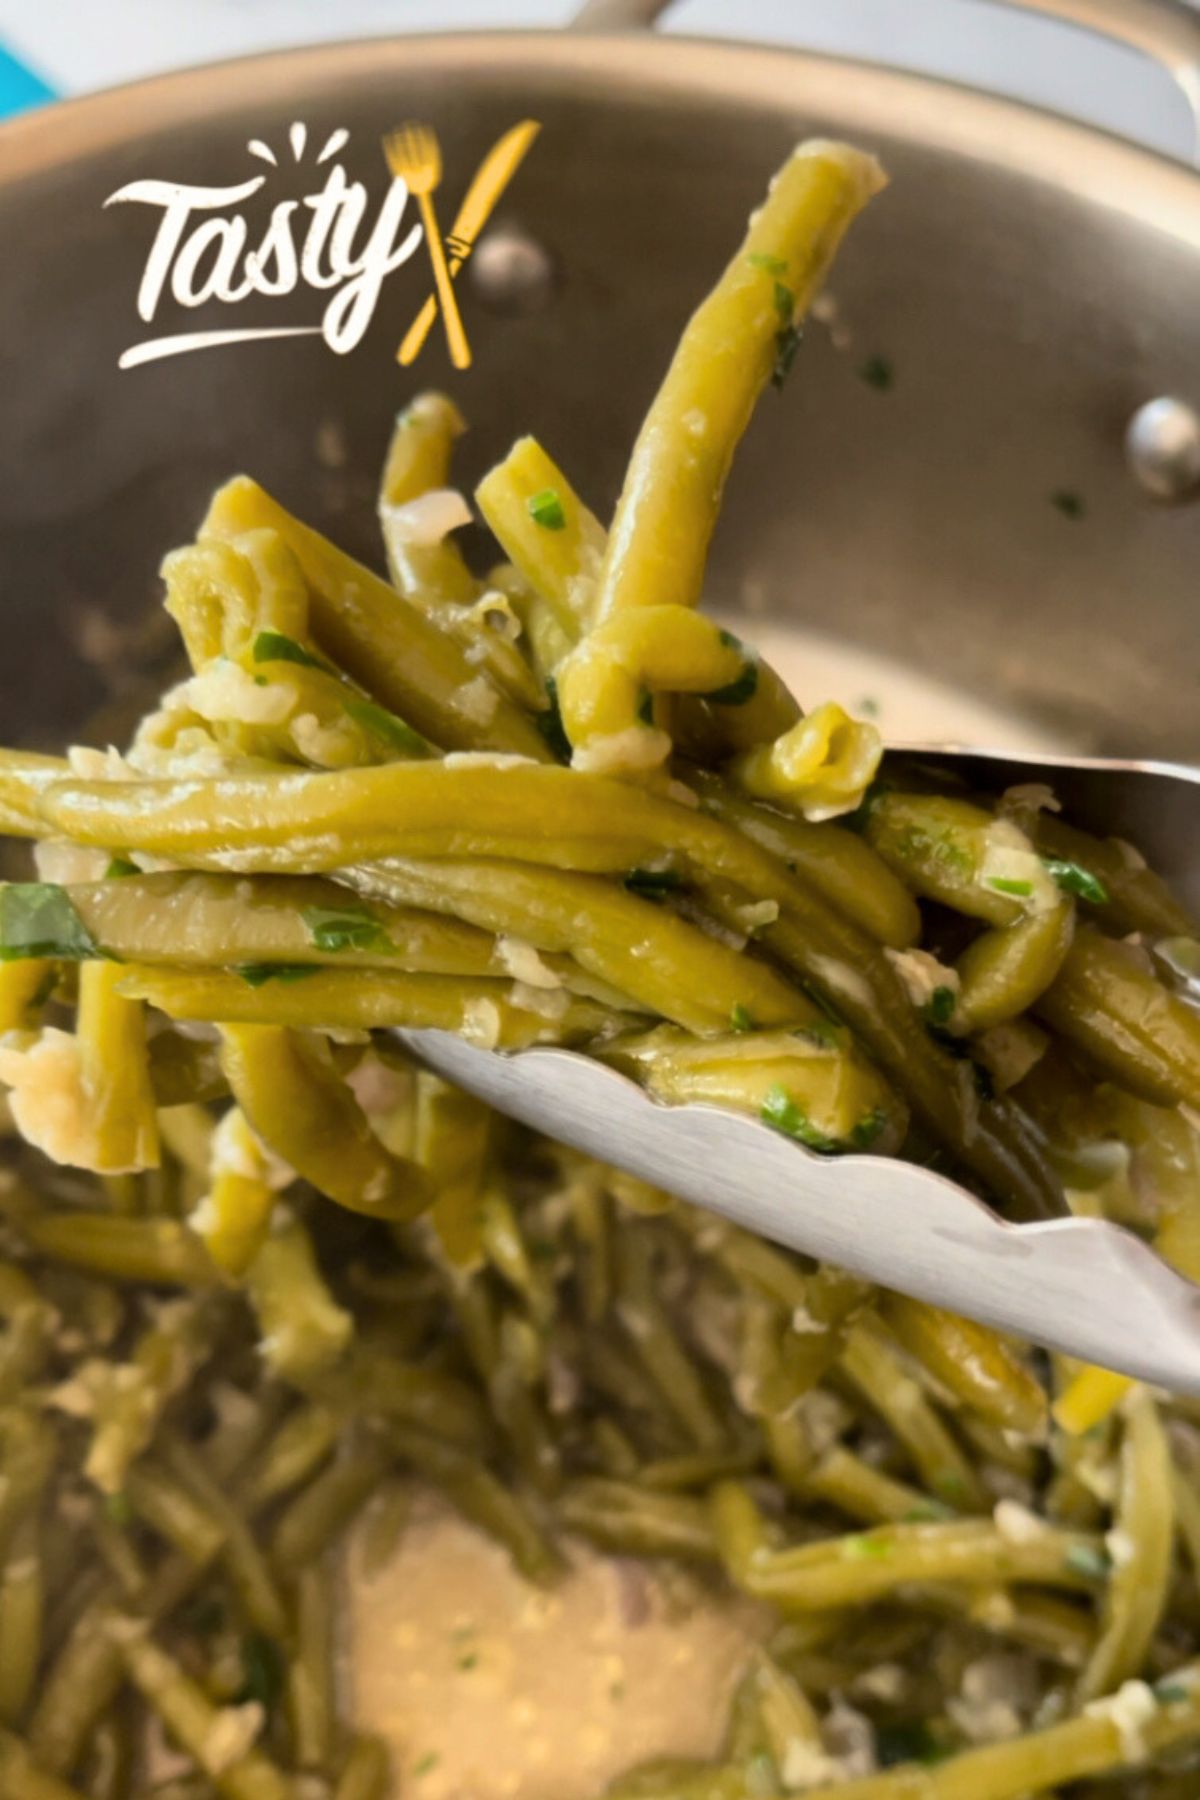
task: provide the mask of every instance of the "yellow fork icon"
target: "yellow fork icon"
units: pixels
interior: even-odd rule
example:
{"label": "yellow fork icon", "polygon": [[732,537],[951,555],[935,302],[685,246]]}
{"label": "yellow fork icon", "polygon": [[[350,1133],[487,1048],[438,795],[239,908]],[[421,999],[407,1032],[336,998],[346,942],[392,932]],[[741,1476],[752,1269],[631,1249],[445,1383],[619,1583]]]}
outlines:
{"label": "yellow fork icon", "polygon": [[[446,238],[436,240],[441,263],[446,273],[449,298],[460,332],[462,327],[451,282],[467,260],[490,215],[518,169],[540,129],[539,122],[525,119],[505,132],[482,160],[469,186]],[[427,296],[395,354],[398,362],[405,366],[411,365],[419,354],[441,306],[449,338],[452,328],[438,277],[438,261],[434,249],[434,234],[426,224],[438,293]],[[390,134],[384,141],[385,156],[393,173],[397,173],[388,150],[388,143],[399,134]],[[466,361],[455,366],[466,367],[471,359],[464,332],[462,341],[466,351]]]}

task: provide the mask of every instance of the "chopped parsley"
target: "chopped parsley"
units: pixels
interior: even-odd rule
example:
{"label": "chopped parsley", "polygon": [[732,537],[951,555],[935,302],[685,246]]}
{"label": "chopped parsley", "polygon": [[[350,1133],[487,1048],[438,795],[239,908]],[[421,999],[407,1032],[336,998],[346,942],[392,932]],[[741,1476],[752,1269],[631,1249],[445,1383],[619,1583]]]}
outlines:
{"label": "chopped parsley", "polygon": [[741,674],[731,683],[722,688],[710,692],[704,696],[709,702],[721,705],[742,705],[749,701],[757,690],[759,675],[757,663],[753,660],[747,660]]}
{"label": "chopped parsley", "polygon": [[1087,507],[1083,496],[1074,490],[1061,489],[1053,492],[1050,497],[1051,504],[1066,518],[1076,521],[1086,517]]}
{"label": "chopped parsley", "polygon": [[854,1149],[865,1151],[872,1147],[887,1126],[889,1116],[884,1108],[876,1107],[866,1114],[855,1124],[850,1133],[849,1143]]}
{"label": "chopped parsley", "polygon": [[879,716],[881,709],[880,702],[875,696],[865,695],[858,700],[856,711],[863,717],[873,719]]}
{"label": "chopped parsley", "polygon": [[563,727],[557,692],[557,685],[553,676],[546,678],[547,709],[535,715],[535,723],[545,743],[557,760],[568,764],[571,760],[572,747]]}
{"label": "chopped parsley", "polygon": [[301,980],[318,972],[317,965],[261,962],[235,965],[235,971],[251,988],[257,988],[272,980],[288,983]]}
{"label": "chopped parsley", "polygon": [[1080,864],[1070,861],[1043,857],[1043,866],[1063,891],[1098,906],[1106,904],[1109,898],[1108,890],[1101,880]]}
{"label": "chopped parsley", "polygon": [[437,1765],[440,1759],[436,1752],[428,1752],[420,1758],[413,1766],[413,1775],[419,1777],[432,1771]]}
{"label": "chopped parsley", "polygon": [[748,265],[763,271],[772,276],[778,278],[785,276],[788,272],[788,263],[783,259],[770,253],[760,252],[749,253],[745,259]]}
{"label": "chopped parsley", "polygon": [[893,1544],[888,1539],[868,1533],[848,1536],[842,1540],[841,1551],[843,1557],[849,1560],[885,1560],[892,1554]]}
{"label": "chopped parsley", "polygon": [[951,1468],[942,1468],[935,1472],[934,1484],[950,1501],[961,1501],[966,1498],[967,1488],[965,1478],[958,1470]]}
{"label": "chopped parsley", "polygon": [[424,739],[399,717],[373,701],[352,697],[343,702],[345,711],[350,718],[364,729],[390,746],[410,755],[423,754],[428,747]]}
{"label": "chopped parsley", "polygon": [[923,1010],[927,1022],[935,1026],[945,1026],[956,1009],[957,997],[953,988],[943,985],[935,987]]}
{"label": "chopped parsley", "polygon": [[261,1634],[252,1634],[243,1641],[241,1648],[243,1684],[236,1698],[237,1705],[255,1701],[269,1712],[282,1692],[285,1673],[283,1659],[272,1640]]}
{"label": "chopped parsley", "polygon": [[1003,895],[1021,898],[1029,898],[1033,892],[1033,885],[1031,880],[994,876],[986,878],[986,885],[994,891]]}
{"label": "chopped parsley", "polygon": [[456,1666],[461,1671],[468,1672],[477,1667],[479,1660],[479,1654],[474,1651],[467,1651],[458,1658]]}
{"label": "chopped parsley", "polygon": [[684,884],[682,876],[674,869],[633,869],[624,877],[623,884],[627,891],[646,899],[660,901],[666,894],[679,890]]}
{"label": "chopped parsley", "polygon": [[901,1517],[900,1523],[926,1523],[945,1522],[954,1516],[953,1508],[935,1500],[926,1500],[913,1507]]}
{"label": "chopped parsley", "polygon": [[944,1760],[954,1753],[951,1746],[939,1739],[927,1721],[897,1721],[892,1723],[883,1723],[876,1727],[875,1744],[878,1763],[884,1769],[908,1762],[933,1764]]}
{"label": "chopped parsley", "polygon": [[795,307],[795,297],[791,289],[777,278],[774,283],[773,295],[776,311],[784,328],[790,327]]}
{"label": "chopped parsley", "polygon": [[895,371],[893,362],[884,355],[872,354],[866,358],[859,368],[858,373],[865,384],[879,392],[891,391],[895,382]]}
{"label": "chopped parsley", "polygon": [[732,1029],[736,1032],[748,1032],[755,1028],[751,1014],[742,1003],[738,1002],[731,1008],[730,1021]]}
{"label": "chopped parsley", "polygon": [[140,875],[142,872],[137,865],[127,858],[116,854],[110,861],[105,871],[105,879],[123,879]]}
{"label": "chopped parsley", "polygon": [[1105,1552],[1091,1546],[1081,1544],[1071,1546],[1067,1551],[1065,1557],[1065,1566],[1070,1570],[1091,1579],[1102,1580],[1107,1578],[1111,1570],[1111,1561]]}
{"label": "chopped parsley", "polygon": [[1193,1699],[1193,1689],[1169,1677],[1153,1685],[1154,1697],[1163,1705],[1185,1703]]}
{"label": "chopped parsley", "polygon": [[378,920],[366,905],[349,900],[339,907],[308,906],[300,910],[315,948],[327,953],[337,953],[349,950],[393,950],[394,946]]}
{"label": "chopped parsley", "polygon": [[817,1129],[781,1084],[775,1084],[768,1091],[759,1110],[762,1120],[786,1135],[814,1150],[828,1153],[836,1150],[838,1146],[835,1141]]}
{"label": "chopped parsley", "polygon": [[328,664],[296,640],[281,632],[267,628],[257,633],[252,646],[252,658],[254,662],[285,661],[331,674],[335,673]]}
{"label": "chopped parsley", "polygon": [[557,531],[565,529],[566,517],[561,498],[556,489],[548,487],[529,497],[527,501],[527,509],[530,516],[536,523],[544,528]]}
{"label": "chopped parsley", "polygon": [[34,882],[6,884],[0,888],[0,961],[28,958],[89,959],[102,954],[65,890],[56,884]]}
{"label": "chopped parsley", "polygon": [[789,323],[776,334],[776,353],[771,378],[771,384],[777,391],[782,389],[793,366],[802,336],[801,326]]}

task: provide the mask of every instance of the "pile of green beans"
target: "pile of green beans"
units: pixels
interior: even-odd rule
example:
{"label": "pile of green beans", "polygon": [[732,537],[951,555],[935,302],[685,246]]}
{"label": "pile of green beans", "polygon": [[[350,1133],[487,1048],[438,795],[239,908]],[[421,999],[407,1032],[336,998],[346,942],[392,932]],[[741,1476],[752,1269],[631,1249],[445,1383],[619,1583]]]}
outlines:
{"label": "pile of green beans", "polygon": [[[463,417],[444,395],[422,394],[397,421],[379,494],[386,581],[302,524],[246,476],[220,489],[196,538],[162,569],[190,669],[118,751],[0,752],[0,832],[36,843],[30,879],[0,886],[0,1800],[386,1800],[416,1771],[354,1725],[334,1655],[346,1534],[399,1477],[436,1488],[536,1585],[557,1582],[581,1538],[618,1554],[683,1560],[757,1600],[769,1622],[737,1688],[718,1761],[644,1765],[617,1785],[618,1795],[737,1800],[830,1790],[850,1800],[1085,1800],[1194,1794],[1200,1738],[1200,1421],[1196,1408],[806,1262],[499,1118],[399,1055],[388,1026],[441,1026],[498,1049],[564,1042],[612,1062],[665,1103],[704,1100],[755,1114],[817,1154],[901,1155],[947,1169],[1018,1218],[1068,1203],[1130,1223],[1200,1279],[1200,1022],[1184,978],[1200,964],[1195,926],[1131,846],[1078,832],[1047,791],[939,792],[830,701],[806,714],[750,649],[694,611],[723,480],[760,390],[787,375],[801,317],[851,220],[882,184],[871,158],[818,142],[794,152],[683,340],[638,441],[610,533],[536,441],[524,438],[475,491],[504,561],[477,573],[443,527],[467,509],[446,487]],[[162,1732],[186,1771],[159,1778],[145,1752]]]}

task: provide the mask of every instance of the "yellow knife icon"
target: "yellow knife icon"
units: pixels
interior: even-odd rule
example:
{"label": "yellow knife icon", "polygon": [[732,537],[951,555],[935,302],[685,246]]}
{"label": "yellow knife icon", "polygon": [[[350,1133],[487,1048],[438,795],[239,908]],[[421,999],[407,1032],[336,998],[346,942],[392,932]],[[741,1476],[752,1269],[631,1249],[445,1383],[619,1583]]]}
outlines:
{"label": "yellow knife icon", "polygon": [[[473,178],[445,241],[448,268],[452,278],[461,269],[495,206],[520,165],[541,127],[538,121],[526,120],[514,126],[501,137],[486,156]],[[405,366],[414,363],[437,316],[437,296],[431,293],[425,301],[397,350],[396,361]]]}

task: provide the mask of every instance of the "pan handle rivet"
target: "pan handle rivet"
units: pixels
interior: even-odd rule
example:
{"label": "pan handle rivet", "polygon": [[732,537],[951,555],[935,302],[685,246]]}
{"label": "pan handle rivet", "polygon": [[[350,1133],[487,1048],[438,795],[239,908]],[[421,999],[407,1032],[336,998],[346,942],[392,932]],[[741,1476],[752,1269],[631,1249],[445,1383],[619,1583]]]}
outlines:
{"label": "pan handle rivet", "polygon": [[1200,489],[1200,416],[1194,407],[1174,397],[1162,396],[1146,402],[1132,416],[1126,431],[1125,448],[1131,471],[1141,487],[1156,499],[1178,501]]}
{"label": "pan handle rivet", "polygon": [[522,315],[540,311],[549,302],[555,288],[557,272],[554,259],[550,251],[521,226],[510,222],[500,222],[490,229],[477,245],[468,267],[469,279],[478,298],[489,310],[502,315]]}

